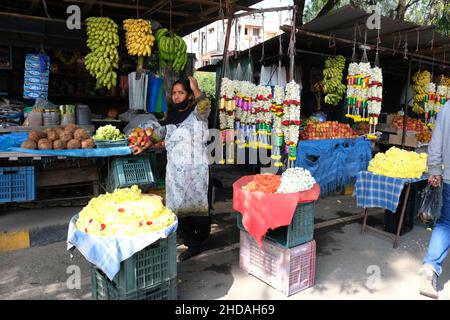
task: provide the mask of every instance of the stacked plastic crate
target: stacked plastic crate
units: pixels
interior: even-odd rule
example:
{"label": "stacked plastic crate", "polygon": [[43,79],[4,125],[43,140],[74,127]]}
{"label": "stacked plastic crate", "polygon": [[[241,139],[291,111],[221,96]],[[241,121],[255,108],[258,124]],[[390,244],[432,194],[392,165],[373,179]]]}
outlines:
{"label": "stacked plastic crate", "polygon": [[315,273],[316,249],[316,244],[313,239],[314,223],[314,208],[315,202],[309,203],[299,203],[297,207],[291,223],[289,226],[277,228],[268,232],[264,238],[262,247],[260,247],[250,234],[247,233],[242,223],[242,218],[241,214],[237,214],[237,224],[240,230],[240,267],[245,271],[255,276],[288,296],[299,292],[314,285]]}
{"label": "stacked plastic crate", "polygon": [[155,185],[155,181],[151,166],[150,159],[148,156],[133,156],[127,157],[115,158],[112,162],[106,181],[107,192],[112,192],[117,188],[124,188],[136,185],[145,192],[151,187]]}
{"label": "stacked plastic crate", "polygon": [[166,239],[162,239],[140,251],[121,263],[120,271],[111,282],[102,271],[95,267],[92,268],[91,278],[92,294],[93,298],[97,300],[177,300],[177,274],[176,251],[176,234],[174,233]]}
{"label": "stacked plastic crate", "polygon": [[22,166],[20,167],[0,167],[0,203],[17,202],[23,202],[35,200],[36,196],[35,171],[34,166]]}

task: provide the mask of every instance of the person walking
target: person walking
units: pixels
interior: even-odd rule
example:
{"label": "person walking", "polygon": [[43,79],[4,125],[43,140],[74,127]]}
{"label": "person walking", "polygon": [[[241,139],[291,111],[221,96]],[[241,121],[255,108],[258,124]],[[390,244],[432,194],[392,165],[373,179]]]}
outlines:
{"label": "person walking", "polygon": [[424,257],[423,264],[419,272],[420,278],[420,294],[438,300],[437,279],[442,273],[442,266],[448,252],[450,245],[450,101],[444,105],[442,110],[437,117],[431,141],[428,148],[428,165],[429,177],[428,181],[432,186],[437,187],[443,183],[442,200],[443,205],[441,210],[441,214],[436,222],[432,232],[426,256]]}

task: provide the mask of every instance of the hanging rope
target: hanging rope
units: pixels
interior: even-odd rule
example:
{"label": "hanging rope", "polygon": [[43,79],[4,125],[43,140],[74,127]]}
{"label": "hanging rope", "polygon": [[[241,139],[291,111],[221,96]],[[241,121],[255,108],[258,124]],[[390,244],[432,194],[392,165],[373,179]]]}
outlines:
{"label": "hanging rope", "polygon": [[51,18],[51,17],[48,12],[47,9],[47,5],[45,0],[42,0],[44,8],[45,13],[50,20]]}
{"label": "hanging rope", "polygon": [[420,51],[419,50],[419,30],[416,30],[417,35],[416,40],[416,52]]}
{"label": "hanging rope", "polygon": [[361,62],[365,63],[369,62],[368,60],[366,47],[367,41],[367,29],[365,30],[364,41],[364,45],[363,54],[361,60]]}
{"label": "hanging rope", "polygon": [[169,28],[171,34],[172,32],[172,0],[170,0],[169,3]]}
{"label": "hanging rope", "polygon": [[356,37],[357,27],[355,24],[354,31],[353,45],[352,62],[355,62],[357,60],[356,57]]}
{"label": "hanging rope", "polygon": [[405,39],[404,54],[404,60],[407,60],[408,59],[407,55],[408,49],[408,41],[407,34],[405,34]]}
{"label": "hanging rope", "polygon": [[393,57],[396,53],[396,50],[395,45],[396,41],[396,37],[394,34],[393,45],[393,49],[392,47],[393,51]]}
{"label": "hanging rope", "polygon": [[224,16],[222,0],[220,0],[219,5],[219,19],[222,21],[223,33],[225,33],[225,31]]}
{"label": "hanging rope", "polygon": [[251,42],[250,27],[251,19],[249,14],[248,18],[249,20],[247,29],[248,31],[249,46],[248,51],[249,49],[249,57],[251,60]]}
{"label": "hanging rope", "polygon": [[236,60],[237,57],[237,53],[238,41],[238,18],[236,18],[235,25],[235,52],[234,56]]}
{"label": "hanging rope", "polygon": [[139,0],[137,0],[136,3],[137,17],[138,20],[139,18]]}
{"label": "hanging rope", "polygon": [[434,29],[432,32],[431,48],[432,51],[434,47]]}
{"label": "hanging rope", "polygon": [[379,67],[379,44],[381,43],[380,36],[380,29],[378,29],[377,32],[377,40],[376,53],[374,63],[375,67]]}
{"label": "hanging rope", "polygon": [[261,64],[263,64],[264,58],[265,49],[264,36],[265,29],[264,26],[264,13],[262,13],[262,48],[261,61],[260,59]]}

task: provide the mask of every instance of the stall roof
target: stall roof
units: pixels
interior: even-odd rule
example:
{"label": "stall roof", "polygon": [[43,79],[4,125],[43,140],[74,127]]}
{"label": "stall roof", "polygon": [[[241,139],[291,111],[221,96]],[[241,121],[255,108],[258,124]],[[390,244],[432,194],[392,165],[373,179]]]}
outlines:
{"label": "stall roof", "polygon": [[[46,0],[46,9],[42,0],[1,0],[0,5],[0,42],[4,44],[23,45],[34,45],[43,41],[47,47],[68,47],[79,48],[81,41],[85,41],[84,30],[68,30],[64,24],[69,15],[66,11],[68,6],[74,4],[79,6],[81,10],[82,20],[89,16],[100,16],[100,8],[105,16],[110,17],[120,24],[123,19],[137,16],[136,3],[139,3],[139,17],[156,21],[169,28],[171,13],[174,31],[183,36],[219,19],[220,15],[220,5],[223,4],[222,12],[226,14],[225,5],[227,1],[213,0],[179,0],[175,1],[161,0],[107,0],[103,1],[95,0]],[[233,5],[235,10],[251,11],[250,7],[262,0],[236,0]]]}
{"label": "stall roof", "polygon": [[[355,31],[357,43],[364,43],[365,33],[367,29],[367,44],[371,49],[367,51],[370,61],[374,60],[378,30],[368,30],[365,25],[370,14],[362,10],[353,7],[349,5],[335,10],[324,16],[310,22],[297,29],[296,40],[296,48],[305,54],[309,52],[320,53],[327,55],[341,54],[347,57],[351,57],[353,52],[353,43]],[[407,54],[420,60],[429,61],[448,65],[448,58],[450,51],[450,38],[437,33],[434,26],[422,26],[408,22],[396,20],[383,16],[381,18],[380,41],[379,46],[383,48],[379,52],[380,59],[398,59],[405,56],[405,44],[407,43]],[[268,63],[279,60],[279,38],[275,37],[257,45],[240,53],[239,57],[244,57],[250,54],[255,61],[261,61],[262,53],[264,47],[264,61]],[[283,58],[287,59],[287,49],[289,44],[290,32],[286,32],[281,35],[283,50]],[[360,46],[356,48],[357,59],[361,58],[363,52]],[[215,68],[207,66],[199,69],[211,71]],[[290,27],[281,27],[285,31],[290,30]]]}

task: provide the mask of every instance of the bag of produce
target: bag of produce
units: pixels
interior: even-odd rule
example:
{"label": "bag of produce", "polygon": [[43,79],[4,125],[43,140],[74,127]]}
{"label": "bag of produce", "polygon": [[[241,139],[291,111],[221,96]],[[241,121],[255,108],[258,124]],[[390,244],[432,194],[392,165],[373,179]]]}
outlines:
{"label": "bag of produce", "polygon": [[428,184],[426,188],[422,192],[422,196],[420,208],[418,212],[418,218],[421,223],[428,223],[433,221],[437,216],[439,212],[438,211],[440,207],[440,199],[442,191],[442,187],[433,187],[432,185]]}

